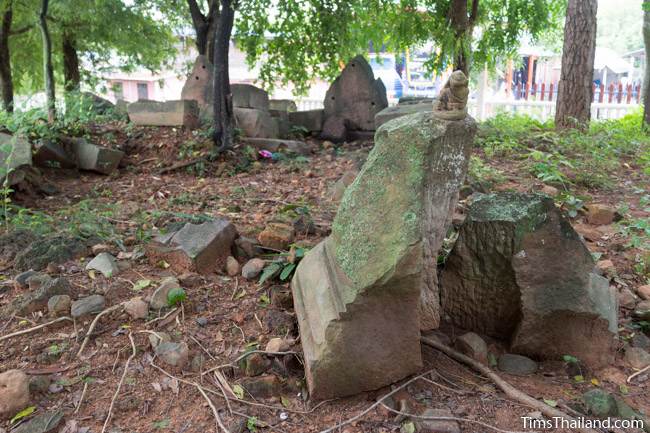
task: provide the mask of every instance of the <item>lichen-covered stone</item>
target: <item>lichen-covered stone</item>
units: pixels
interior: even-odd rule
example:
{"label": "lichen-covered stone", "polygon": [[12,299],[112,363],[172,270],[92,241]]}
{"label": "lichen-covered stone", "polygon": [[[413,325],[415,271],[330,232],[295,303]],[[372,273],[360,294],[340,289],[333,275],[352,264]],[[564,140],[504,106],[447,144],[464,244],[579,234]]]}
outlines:
{"label": "lichen-covered stone", "polygon": [[417,313],[422,298],[426,306],[421,308],[423,324],[433,327],[438,325],[439,309],[436,282],[436,256],[446,231],[465,173],[475,125],[472,119],[454,122],[434,119],[433,113],[421,113],[389,121],[376,133],[376,143],[360,173],[344,194],[330,237],[313,248],[301,262],[292,283],[295,307],[300,327],[308,385],[312,396],[319,399],[348,395],[385,386],[418,370],[421,366],[419,335],[421,317]]}
{"label": "lichen-covered stone", "polygon": [[605,365],[612,357],[612,347],[617,328],[617,309],[615,293],[609,287],[607,280],[592,272],[595,265],[590,253],[578,235],[556,207],[551,198],[537,194],[500,193],[480,196],[473,201],[442,275],[442,305],[447,316],[458,326],[495,337],[510,340],[512,351],[536,357],[547,358],[570,354],[589,364]]}
{"label": "lichen-covered stone", "polygon": [[29,269],[39,270],[44,269],[49,263],[60,264],[86,254],[88,250],[87,242],[78,237],[62,235],[57,235],[52,237],[37,239],[21,251],[17,253],[15,257],[14,268],[20,271],[25,271]]}

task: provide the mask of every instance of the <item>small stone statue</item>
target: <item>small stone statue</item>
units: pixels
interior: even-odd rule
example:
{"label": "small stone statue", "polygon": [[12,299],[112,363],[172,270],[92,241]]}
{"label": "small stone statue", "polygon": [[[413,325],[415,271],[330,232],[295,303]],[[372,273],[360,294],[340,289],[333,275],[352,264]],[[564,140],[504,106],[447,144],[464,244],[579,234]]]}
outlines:
{"label": "small stone statue", "polygon": [[467,115],[467,103],[469,90],[468,87],[468,79],[462,71],[458,70],[452,73],[449,79],[440,92],[439,96],[433,101],[433,110],[436,117],[447,120],[463,120]]}

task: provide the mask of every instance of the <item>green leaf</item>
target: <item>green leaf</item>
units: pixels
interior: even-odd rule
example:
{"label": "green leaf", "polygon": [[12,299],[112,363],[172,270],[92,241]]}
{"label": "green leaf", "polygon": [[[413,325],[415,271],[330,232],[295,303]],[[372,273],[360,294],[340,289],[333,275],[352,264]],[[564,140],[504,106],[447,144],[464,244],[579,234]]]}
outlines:
{"label": "green leaf", "polygon": [[268,280],[274,277],[280,271],[282,267],[280,263],[274,262],[265,267],[265,268],[262,273],[259,280],[259,284],[261,285]]}
{"label": "green leaf", "polygon": [[186,300],[187,296],[185,290],[180,287],[176,287],[171,289],[168,293],[167,298],[168,305],[171,307],[175,306]]}
{"label": "green leaf", "polygon": [[584,377],[582,375],[578,375],[574,376],[574,382],[580,383],[584,382]]}
{"label": "green leaf", "polygon": [[282,281],[286,281],[296,267],[296,264],[292,263],[290,263],[284,267],[280,275],[280,280]]}
{"label": "green leaf", "polygon": [[152,281],[148,279],[143,279],[139,280],[133,285],[132,290],[137,292],[142,290],[147,287],[151,285]]}
{"label": "green leaf", "polygon": [[553,407],[557,407],[557,401],[549,399],[545,399],[543,400],[548,406]]}
{"label": "green leaf", "polygon": [[257,428],[256,428],[258,424],[257,419],[256,417],[249,417],[247,420],[247,429],[251,432],[256,432],[257,430]]}
{"label": "green leaf", "polygon": [[291,404],[289,399],[285,396],[281,396],[281,402],[282,406],[287,407],[285,408],[290,408]]}
{"label": "green leaf", "polygon": [[168,419],[164,419],[159,421],[154,421],[152,424],[154,428],[159,429],[164,429],[170,426],[170,420]]}
{"label": "green leaf", "polygon": [[575,357],[570,355],[564,355],[563,358],[564,361],[568,363],[576,364],[580,361]]}
{"label": "green leaf", "polygon": [[232,387],[232,388],[234,395],[240,400],[244,398],[244,389],[239,385],[237,384]]}
{"label": "green leaf", "polygon": [[400,429],[400,433],[415,433],[416,429],[414,423],[411,421],[406,421],[401,425]]}
{"label": "green leaf", "polygon": [[35,406],[30,406],[17,413],[10,421],[10,424],[13,424],[18,421],[30,415],[35,412],[36,408]]}
{"label": "green leaf", "polygon": [[259,299],[260,304],[264,306],[266,306],[270,304],[271,302],[269,296],[266,294],[262,294]]}
{"label": "green leaf", "polygon": [[233,298],[236,300],[240,299],[246,295],[246,293],[245,289],[243,289]]}

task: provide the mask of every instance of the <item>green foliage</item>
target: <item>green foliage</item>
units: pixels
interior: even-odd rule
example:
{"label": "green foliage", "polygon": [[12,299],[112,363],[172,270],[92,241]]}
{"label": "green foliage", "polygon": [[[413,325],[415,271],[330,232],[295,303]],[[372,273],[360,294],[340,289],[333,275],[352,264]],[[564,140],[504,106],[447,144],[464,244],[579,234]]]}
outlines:
{"label": "green foliage", "polygon": [[187,295],[184,289],[180,287],[175,287],[168,292],[167,299],[168,304],[170,307],[174,307],[180,304],[186,300]]}
{"label": "green foliage", "polygon": [[481,158],[477,156],[471,156],[468,171],[468,177],[471,183],[479,183],[488,189],[492,188],[494,186],[504,182],[506,178],[501,171],[497,169],[485,164]]}
{"label": "green foliage", "polygon": [[580,198],[573,195],[569,193],[563,193],[559,195],[556,201],[560,204],[562,208],[570,218],[575,218],[578,214],[578,212],[584,208],[584,201]]}
{"label": "green foliage", "polygon": [[529,155],[531,162],[529,167],[532,174],[545,183],[552,184],[560,184],[564,186],[568,181],[567,177],[562,171],[563,166],[573,168],[572,164],[567,160],[563,158],[561,154],[553,152],[554,153],[548,153],[536,150],[533,150]]}

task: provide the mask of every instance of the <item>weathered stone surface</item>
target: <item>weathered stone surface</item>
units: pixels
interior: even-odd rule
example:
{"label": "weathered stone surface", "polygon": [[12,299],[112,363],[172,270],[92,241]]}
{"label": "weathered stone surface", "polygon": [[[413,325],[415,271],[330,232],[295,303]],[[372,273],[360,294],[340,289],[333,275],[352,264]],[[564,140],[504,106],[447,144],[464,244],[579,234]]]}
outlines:
{"label": "weathered stone surface", "polygon": [[191,129],[199,128],[199,104],[194,100],[189,100],[185,99],[163,102],[147,100],[142,100],[129,104],[127,108],[130,121],[136,125],[149,126],[168,126],[185,127]]}
{"label": "weathered stone surface", "polygon": [[20,370],[9,370],[0,374],[0,419],[10,418],[21,410],[25,409],[28,405],[30,400],[29,380],[26,374]]}
{"label": "weathered stone surface", "polygon": [[247,279],[250,280],[257,278],[264,268],[265,264],[264,260],[257,258],[253,258],[246,263],[242,268],[242,276]]}
{"label": "weathered stone surface", "polygon": [[355,170],[349,170],[344,173],[342,177],[337,180],[331,188],[330,192],[330,196],[333,201],[338,202],[342,199],[345,192],[348,186],[352,184],[359,172]]}
{"label": "weathered stone surface", "polygon": [[38,274],[39,273],[31,269],[29,270],[21,273],[15,276],[13,280],[14,282],[14,286],[18,289],[23,289],[27,287],[28,285],[28,279]]}
{"label": "weathered stone surface", "polygon": [[281,139],[261,138],[250,138],[246,137],[241,140],[242,142],[250,145],[259,150],[267,150],[273,152],[286,151],[305,156],[312,154],[312,148],[303,141]]}
{"label": "weathered stone surface", "polygon": [[374,120],[376,130],[382,125],[392,119],[420,112],[427,112],[432,110],[432,104],[430,100],[426,101],[428,102],[418,103],[402,104],[401,102],[396,106],[385,108],[376,114]]}
{"label": "weathered stone surface", "polygon": [[266,372],[270,368],[271,364],[270,360],[263,355],[259,353],[253,353],[240,361],[239,366],[243,371],[245,375],[251,377],[260,375]]}
{"label": "weathered stone surface", "polygon": [[73,318],[77,318],[92,314],[101,312],[105,306],[105,300],[103,296],[99,295],[92,295],[80,299],[72,303],[71,308],[71,315]]}
{"label": "weathered stone surface", "polygon": [[163,279],[160,285],[156,289],[152,295],[150,301],[150,305],[152,309],[157,310],[168,307],[168,295],[171,290],[180,287],[178,280],[174,277],[168,277]]}
{"label": "weathered stone surface", "polygon": [[3,133],[0,133],[0,167],[9,172],[7,180],[10,186],[18,183],[24,180],[25,176],[24,169],[32,166],[32,154],[31,143],[25,139],[14,135],[14,136]]}
{"label": "weathered stone surface", "polygon": [[248,108],[261,110],[265,111],[269,111],[269,100],[268,93],[262,89],[249,84],[241,84],[237,83],[230,85],[232,95],[233,107],[240,108]]}
{"label": "weathered stone surface", "polygon": [[617,412],[617,406],[615,398],[605,390],[595,388],[583,394],[582,399],[590,414],[600,418],[604,418],[610,416],[615,416]]}
{"label": "weathered stone surface", "polygon": [[75,237],[69,237],[65,235],[59,235],[48,238],[42,238],[30,243],[30,244],[15,255],[14,268],[20,271],[24,271],[30,269],[39,270],[44,269],[49,263],[61,264],[69,260],[85,255],[88,251],[88,247],[82,239]]}
{"label": "weathered stone surface", "polygon": [[155,351],[159,344],[166,342],[171,342],[171,338],[168,333],[162,332],[157,332],[154,334],[148,334],[148,339],[151,346],[154,351]]}
{"label": "weathered stone surface", "polygon": [[607,363],[613,356],[612,348],[617,330],[617,306],[615,292],[610,288],[607,280],[593,273],[594,262],[583,242],[549,197],[537,194],[502,193],[478,196],[471,205],[466,219],[459,232],[459,236],[442,272],[442,304],[445,312],[456,325],[494,337],[511,340],[511,351],[536,357],[545,358],[570,354],[589,364],[596,366]]}
{"label": "weathered stone surface", "polygon": [[48,139],[44,139],[34,144],[33,160],[35,165],[43,167],[49,167],[70,169],[76,167],[76,161],[74,155],[61,144]]}
{"label": "weathered stone surface", "polygon": [[347,132],[346,121],[343,117],[336,115],[332,115],[325,120],[322,131],[320,135],[320,139],[324,140],[328,140],[335,143],[340,143],[344,142],[347,138]]}
{"label": "weathered stone surface", "polygon": [[293,112],[297,111],[297,106],[295,101],[287,99],[270,99],[269,102],[269,109],[274,110],[286,112]]}
{"label": "weathered stone surface", "polygon": [[240,271],[241,271],[241,267],[238,261],[232,256],[228,256],[226,263],[226,271],[229,276],[233,277],[239,275]]}
{"label": "weathered stone surface", "polygon": [[50,433],[55,431],[63,419],[64,415],[63,411],[53,411],[51,412],[46,412],[35,416],[31,419],[23,424],[22,424],[12,431],[12,433]]}
{"label": "weathered stone surface", "polygon": [[163,260],[170,264],[172,269],[178,273],[189,272],[195,272],[206,274],[223,268],[226,258],[230,255],[231,247],[237,234],[235,227],[231,222],[223,217],[200,224],[187,223],[179,231],[158,237],[147,245],[146,251],[149,262],[155,265]]}
{"label": "weathered stone surface", "polygon": [[295,230],[292,225],[276,222],[270,222],[259,235],[258,239],[261,245],[278,250],[287,250],[289,245],[294,239],[295,235]]}
{"label": "weathered stone surface", "polygon": [[155,348],[155,353],[162,361],[171,366],[181,369],[186,365],[189,359],[189,346],[184,342],[176,343],[178,342],[160,342]]}
{"label": "weathered stone surface", "polygon": [[[460,427],[458,422],[454,420],[446,420],[442,419],[438,420],[429,420],[423,419],[416,422],[418,429],[417,431],[423,433],[461,433]],[[427,408],[422,412],[421,416],[435,418],[433,417],[453,418],[454,416],[451,411],[444,409],[437,409]]]}
{"label": "weathered stone surface", "polygon": [[587,215],[586,215],[588,223],[595,225],[604,225],[611,224],[614,220],[616,212],[614,208],[606,204],[592,203],[587,206]]}
{"label": "weathered stone surface", "polygon": [[148,316],[149,308],[149,304],[140,297],[134,297],[125,303],[124,306],[125,311],[132,319],[137,320],[146,319]]}
{"label": "weathered stone surface", "polygon": [[82,138],[70,138],[61,139],[69,146],[75,159],[76,165],[79,169],[92,171],[107,175],[116,170],[124,155],[122,151],[105,147],[98,146]]}
{"label": "weathered stone surface", "polygon": [[347,129],[354,130],[371,131],[375,129],[374,118],[377,113],[388,106],[385,86],[380,79],[375,79],[372,69],[363,56],[359,55],[350,61],[328,89],[324,102],[324,118],[328,119],[333,116],[338,116],[345,120]]}
{"label": "weathered stone surface", "polygon": [[479,362],[487,365],[488,361],[488,347],[484,340],[477,334],[472,332],[469,332],[462,335],[457,338],[455,344],[460,352]]}
{"label": "weathered stone surface", "polygon": [[121,271],[116,260],[111,254],[106,252],[102,252],[90,261],[86,266],[86,270],[95,270],[100,272],[104,277],[109,278],[117,275]]}
{"label": "weathered stone surface", "polygon": [[208,108],[212,104],[213,98],[213,94],[212,90],[213,86],[213,66],[204,55],[199,55],[196,59],[192,71],[188,76],[181,92],[181,100],[195,100],[201,110]]}
{"label": "weathered stone surface", "polygon": [[234,113],[237,125],[243,132],[246,137],[257,138],[279,138],[279,127],[278,120],[272,117],[268,111],[250,108],[234,108]]}
{"label": "weathered stone surface", "polygon": [[437,291],[435,278],[437,253],[445,235],[465,172],[475,126],[473,119],[456,122],[438,121],[428,112],[393,120],[385,125],[376,133],[376,143],[359,175],[346,191],[333,224],[332,235],[312,249],[300,263],[291,285],[305,358],[306,376],[311,395],[317,399],[348,395],[385,386],[418,370],[421,366],[419,314],[415,314],[422,296],[430,301],[430,323],[438,325]]}
{"label": "weathered stone surface", "polygon": [[48,311],[49,315],[53,317],[59,317],[68,315],[70,312],[72,302],[69,295],[55,295],[50,298],[47,303]]}
{"label": "weathered stone surface", "polygon": [[298,111],[289,113],[289,121],[292,126],[302,127],[311,132],[317,132],[322,130],[324,118],[324,109],[316,109],[314,110]]}
{"label": "weathered stone surface", "polygon": [[636,290],[638,295],[644,300],[650,300],[650,284],[646,284],[648,285],[643,285],[638,287]]}
{"label": "weathered stone surface", "polygon": [[625,352],[625,360],[627,364],[631,367],[635,369],[641,369],[649,365],[650,365],[650,354],[645,350],[639,347],[628,347]]}
{"label": "weathered stone surface", "polygon": [[4,307],[0,312],[0,317],[9,317],[14,313],[18,315],[27,315],[45,308],[49,299],[53,296],[58,295],[69,295],[71,291],[70,283],[65,278],[61,278],[51,279],[47,281],[37,289],[24,293],[13,299],[11,303]]}
{"label": "weathered stone surface", "polygon": [[538,367],[536,362],[527,357],[515,354],[504,354],[498,357],[498,366],[499,370],[509,374],[520,376],[525,376],[530,375],[536,372]]}
{"label": "weathered stone surface", "polygon": [[282,390],[282,385],[279,379],[274,375],[263,375],[263,376],[248,378],[242,380],[241,384],[243,388],[255,398],[270,398],[279,396]]}

